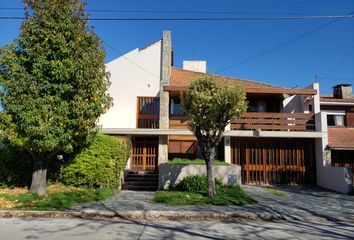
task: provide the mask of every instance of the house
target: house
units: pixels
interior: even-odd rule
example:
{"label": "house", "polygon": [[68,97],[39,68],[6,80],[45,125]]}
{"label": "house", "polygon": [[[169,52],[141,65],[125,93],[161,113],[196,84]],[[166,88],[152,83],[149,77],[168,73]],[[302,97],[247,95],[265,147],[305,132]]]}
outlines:
{"label": "house", "polygon": [[325,116],[328,134],[326,150],[328,158],[329,164],[336,167],[346,167],[351,168],[354,172],[354,97],[352,93],[352,84],[340,84],[333,87],[333,94],[325,95],[324,93],[320,98],[320,105],[321,111]]}
{"label": "house", "polygon": [[[136,171],[157,171],[160,164],[165,163],[170,159],[176,157],[194,158],[198,156],[198,149],[195,138],[187,126],[188,118],[181,109],[180,96],[182,92],[187,91],[190,80],[207,74],[216,79],[227,78],[242,86],[245,90],[249,104],[248,111],[239,119],[232,121],[225,131],[222,144],[219,145],[218,158],[222,158],[228,163],[240,165],[242,170],[241,174],[243,184],[316,184],[323,185],[324,179],[318,177],[319,173],[318,166],[325,166],[324,158],[325,148],[323,140],[325,136],[323,130],[320,109],[319,85],[316,83],[304,89],[296,88],[290,89],[259,82],[210,74],[206,73],[206,61],[184,61],[182,69],[173,67],[173,56],[170,31],[164,31],[162,39],[146,47],[134,50],[110,62],[106,66],[111,75],[112,84],[109,91],[114,100],[114,106],[105,114],[101,118],[102,132],[113,135],[124,135],[131,138],[133,146],[131,156],[126,168]],[[333,171],[332,167],[327,167],[328,172]],[[344,180],[337,183],[342,185]]]}

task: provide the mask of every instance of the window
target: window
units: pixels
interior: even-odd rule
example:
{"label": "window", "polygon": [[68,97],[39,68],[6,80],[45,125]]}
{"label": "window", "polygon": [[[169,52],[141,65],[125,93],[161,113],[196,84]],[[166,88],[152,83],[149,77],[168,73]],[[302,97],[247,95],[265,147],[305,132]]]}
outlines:
{"label": "window", "polygon": [[262,100],[257,100],[255,101],[249,100],[249,106],[248,111],[251,112],[267,112],[267,105],[266,101]]}
{"label": "window", "polygon": [[185,115],[185,113],[182,108],[180,99],[171,99],[170,104],[170,114],[173,115]]}
{"label": "window", "polygon": [[345,126],[344,121],[344,119],[345,113],[329,112],[327,114],[327,125],[330,126]]}

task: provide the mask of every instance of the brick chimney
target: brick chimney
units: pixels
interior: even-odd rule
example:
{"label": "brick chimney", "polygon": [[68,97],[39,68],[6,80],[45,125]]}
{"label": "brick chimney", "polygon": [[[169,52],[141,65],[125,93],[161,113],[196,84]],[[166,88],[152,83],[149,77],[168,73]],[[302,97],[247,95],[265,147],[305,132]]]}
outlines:
{"label": "brick chimney", "polygon": [[349,99],[353,97],[352,92],[352,85],[350,84],[339,84],[333,87],[333,97],[336,98],[345,99]]}

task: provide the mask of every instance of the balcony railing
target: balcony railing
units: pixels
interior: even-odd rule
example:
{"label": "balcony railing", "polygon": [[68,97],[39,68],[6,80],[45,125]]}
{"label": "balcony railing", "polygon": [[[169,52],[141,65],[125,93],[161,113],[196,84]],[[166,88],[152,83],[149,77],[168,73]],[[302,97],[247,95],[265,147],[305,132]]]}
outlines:
{"label": "balcony railing", "polygon": [[169,128],[172,129],[188,129],[188,116],[170,116],[169,121]]}
{"label": "balcony railing", "polygon": [[231,130],[252,130],[275,131],[313,131],[314,127],[313,114],[299,113],[273,113],[247,112],[242,117],[231,122]]}
{"label": "balcony railing", "polygon": [[[243,115],[242,117],[231,122],[231,130],[251,130],[274,131],[313,131],[314,127],[313,114],[297,113],[271,113],[267,112],[263,113],[257,112],[252,113],[248,112]],[[188,116],[170,116],[169,123],[170,129],[188,129]]]}

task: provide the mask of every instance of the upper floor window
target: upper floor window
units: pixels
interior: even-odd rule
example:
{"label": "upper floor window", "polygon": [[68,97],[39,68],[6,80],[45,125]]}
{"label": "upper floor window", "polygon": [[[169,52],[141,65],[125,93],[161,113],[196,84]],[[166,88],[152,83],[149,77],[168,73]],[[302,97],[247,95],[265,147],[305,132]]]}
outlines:
{"label": "upper floor window", "polygon": [[170,115],[185,115],[185,111],[183,109],[181,104],[181,100],[179,99],[175,99],[171,98],[170,103]]}
{"label": "upper floor window", "polygon": [[159,110],[160,102],[159,98],[155,97],[138,97],[137,100],[137,128],[159,128]]}
{"label": "upper floor window", "polygon": [[345,112],[341,111],[328,111],[327,114],[327,125],[330,126],[345,126],[345,121],[344,123]]}
{"label": "upper floor window", "polygon": [[250,100],[249,103],[249,112],[267,112],[267,106],[266,101],[262,100],[258,100],[254,101]]}

